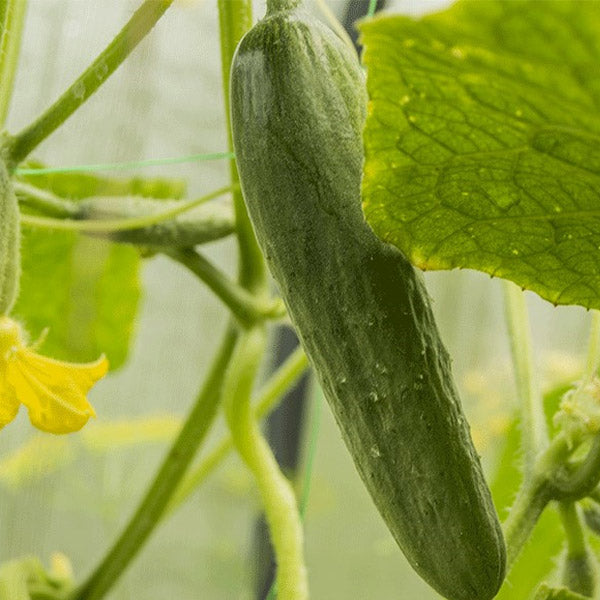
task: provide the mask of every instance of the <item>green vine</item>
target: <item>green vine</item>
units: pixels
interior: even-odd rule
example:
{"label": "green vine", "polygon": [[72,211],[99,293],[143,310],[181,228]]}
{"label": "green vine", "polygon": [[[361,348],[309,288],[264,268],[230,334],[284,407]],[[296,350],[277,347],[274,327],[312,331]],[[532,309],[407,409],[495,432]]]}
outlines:
{"label": "green vine", "polygon": [[538,388],[536,372],[533,362],[528,313],[524,295],[521,289],[510,281],[504,281],[503,286],[506,316],[511,352],[513,360],[518,397],[521,408],[522,422],[522,446],[524,457],[524,475],[527,480],[531,475],[534,463],[538,454],[548,444],[548,436],[542,403],[542,398]]}
{"label": "green vine", "polygon": [[69,595],[68,600],[100,600],[111,588],[136,555],[159,521],[169,502],[173,493],[188,467],[214,419],[221,397],[221,392],[227,367],[231,361],[238,336],[237,328],[229,327],[197,400],[181,431],[163,462],[145,496],[127,525],[112,548],[94,571],[85,582]]}
{"label": "green vine", "polygon": [[[266,267],[247,212],[239,184],[239,177],[235,160],[230,161],[230,170],[231,184],[236,188],[233,197],[238,235],[239,257],[239,281],[242,286],[259,295],[265,295],[267,291],[266,282]],[[225,113],[227,117],[227,128],[228,150],[233,153],[233,145],[230,119],[229,94],[229,87],[231,64],[235,50],[240,40],[252,24],[252,4],[250,0],[218,0],[220,32],[223,89],[225,102]]]}
{"label": "green vine", "polygon": [[593,597],[596,585],[593,562],[587,546],[576,505],[572,502],[559,502],[559,512],[566,536],[567,548],[563,568],[563,583],[568,589],[587,597]]}
{"label": "green vine", "polygon": [[[255,419],[260,420],[274,409],[281,397],[306,370],[308,366],[308,360],[302,348],[298,347],[289,357],[258,393],[254,411]],[[231,435],[227,436],[208,453],[198,465],[190,471],[182,481],[173,495],[167,510],[169,514],[183,504],[214,470],[233,448],[233,441]]]}
{"label": "green vine", "polygon": [[27,5],[27,0],[0,0],[0,129],[4,126],[8,113],[13,90],[14,78],[16,71]]}
{"label": "green vine", "polygon": [[303,553],[303,535],[301,522],[293,489],[282,473],[266,441],[261,434],[250,401],[251,392],[265,346],[265,330],[261,327],[254,327],[243,334],[229,369],[223,391],[225,412],[234,444],[238,452],[254,475],[260,494],[270,532],[278,568],[279,600],[306,600],[308,596],[308,585]]}
{"label": "green vine", "polygon": [[10,137],[7,146],[8,165],[13,169],[34,149],[74,113],[108,78],[119,66],[153,27],[174,0],[146,0],[106,48],[63,94],[60,98],[31,124],[14,136]]}
{"label": "green vine", "polygon": [[197,251],[189,248],[179,249],[175,248],[164,252],[170,257],[184,266],[192,272],[212,290],[232,312],[240,324],[246,328],[265,319],[271,319],[284,317],[286,313],[283,303],[280,299],[270,300],[259,298],[231,280]]}

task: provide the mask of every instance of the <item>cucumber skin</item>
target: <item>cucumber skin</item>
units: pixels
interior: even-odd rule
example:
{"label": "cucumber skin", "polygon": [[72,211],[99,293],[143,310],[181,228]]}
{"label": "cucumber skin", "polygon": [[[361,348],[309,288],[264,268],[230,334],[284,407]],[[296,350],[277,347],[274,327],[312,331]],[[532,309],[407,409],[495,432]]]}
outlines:
{"label": "cucumber skin", "polygon": [[258,23],[242,40],[234,58],[231,77],[231,115],[235,150],[243,193],[260,245],[358,470],[377,507],[413,568],[436,590],[450,600],[488,600],[494,597],[504,578],[506,549],[498,520],[452,379],[450,360],[437,331],[426,290],[410,264],[398,250],[380,241],[366,224],[360,205],[360,186],[363,158],[361,131],[365,120],[366,95],[363,75],[354,55],[330,30],[306,15],[280,11]]}
{"label": "cucumber skin", "polygon": [[9,314],[18,296],[20,273],[20,215],[18,205],[6,164],[0,155],[0,316]]}

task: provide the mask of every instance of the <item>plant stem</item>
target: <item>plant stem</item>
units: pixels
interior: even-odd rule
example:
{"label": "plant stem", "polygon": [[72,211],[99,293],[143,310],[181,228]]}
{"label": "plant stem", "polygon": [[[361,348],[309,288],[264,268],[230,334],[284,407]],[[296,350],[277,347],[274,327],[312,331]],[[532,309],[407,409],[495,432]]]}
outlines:
{"label": "plant stem", "polygon": [[591,495],[600,481],[600,434],[596,434],[590,450],[585,458],[574,472],[567,477],[562,477],[555,479],[552,483],[555,497],[561,497],[573,500],[579,499]]}
{"label": "plant stem", "polygon": [[[259,392],[257,401],[254,410],[255,419],[260,420],[274,409],[283,395],[304,372],[309,365],[308,360],[303,350],[299,346],[272,376]],[[229,434],[211,451],[207,454],[197,467],[192,469],[189,473],[181,482],[172,497],[164,516],[171,513],[184,503],[197,488],[222,461],[233,448],[233,440]]]}
{"label": "plant stem", "polygon": [[31,124],[8,141],[8,157],[12,169],[58,127],[95,92],[120,65],[157,22],[174,0],[146,0],[108,46],[63,94],[60,98]]}
{"label": "plant stem", "polygon": [[[304,480],[302,488],[302,494],[299,505],[300,518],[304,522],[309,497],[313,472],[313,466],[316,453],[317,442],[320,430],[321,415],[323,406],[321,401],[313,403],[313,423],[311,429],[311,435],[308,447],[308,454],[304,471]],[[278,582],[275,578],[268,593],[266,600],[277,600],[278,586]]]}
{"label": "plant stem", "polygon": [[254,327],[242,335],[229,369],[223,391],[225,413],[236,449],[255,477],[271,535],[275,555],[278,566],[279,600],[306,600],[308,596],[307,576],[303,554],[303,533],[295,497],[292,487],[279,468],[276,460],[261,433],[255,418],[250,401],[251,392],[265,344],[265,332],[263,327]]}
{"label": "plant stem", "polygon": [[25,204],[49,216],[65,219],[72,219],[80,216],[80,209],[77,203],[61,198],[50,192],[22,182],[14,181],[13,187],[19,199],[20,204]]}
{"label": "plant stem", "polygon": [[537,480],[533,480],[525,483],[520,490],[507,518],[503,524],[503,531],[506,543],[507,553],[507,573],[509,571],[532,532],[544,509],[550,500],[546,482]]}
{"label": "plant stem", "polygon": [[[238,236],[239,256],[239,284],[260,296],[267,293],[266,267],[247,212],[239,184],[239,176],[235,160],[231,159],[230,164],[231,183],[236,189],[233,194],[233,198]],[[231,65],[235,50],[240,40],[252,24],[252,6],[250,0],[218,0],[221,46],[222,76],[228,137],[228,148],[233,153],[233,144],[230,117],[230,107],[229,88]]]}
{"label": "plant stem", "polygon": [[566,536],[567,548],[563,570],[563,584],[571,590],[587,597],[593,597],[595,589],[595,579],[591,556],[588,550],[576,505],[572,502],[559,502],[559,512]]}
{"label": "plant stem", "polygon": [[596,374],[600,365],[600,311],[593,310],[592,313],[590,337],[589,339],[586,366],[584,372],[582,384],[583,385],[589,384]]}
{"label": "plant stem", "polygon": [[566,436],[559,433],[539,456],[534,464],[529,477],[525,478],[507,518],[502,525],[507,549],[507,573],[513,564],[531,533],[548,502],[555,498],[552,479],[558,469],[568,457],[572,449]]}
{"label": "plant stem", "polygon": [[[41,228],[104,234],[121,231],[140,229],[170,220],[210,200],[232,191],[231,186],[226,186],[203,196],[192,200],[179,202],[177,206],[160,212],[134,217],[118,219],[78,219],[42,217],[24,214],[20,217],[23,224]],[[38,203],[42,203],[42,194],[37,194]],[[77,216],[81,216],[78,210]],[[93,199],[91,197],[85,200]]]}
{"label": "plant stem", "polygon": [[587,550],[583,532],[574,502],[564,501],[558,503],[560,516],[565,530],[566,538],[569,554],[576,556],[586,554]]}
{"label": "plant stem", "polygon": [[522,423],[522,445],[524,457],[524,478],[528,479],[531,475],[534,463],[538,454],[548,443],[548,438],[541,395],[538,388],[537,379],[533,364],[529,322],[527,308],[523,291],[511,282],[504,281],[503,286],[506,316],[512,357],[515,373],[517,391],[521,407]]}
{"label": "plant stem", "polygon": [[112,548],[95,570],[85,582],[69,595],[68,600],[98,600],[104,597],[133,559],[159,521],[171,497],[207,432],[214,419],[220,399],[227,366],[230,362],[238,336],[237,328],[230,325],[196,402],[172,447],[163,462],[145,496],[127,525]]}
{"label": "plant stem", "polygon": [[269,318],[277,318],[285,315],[285,308],[280,300],[268,300],[256,297],[247,290],[230,279],[198,252],[190,248],[174,248],[165,251],[165,254],[181,264],[193,273],[209,287],[230,310],[243,327],[249,327],[259,321]]}
{"label": "plant stem", "polygon": [[23,27],[27,6],[27,0],[0,0],[0,130],[4,127],[12,97],[13,87],[20,49]]}

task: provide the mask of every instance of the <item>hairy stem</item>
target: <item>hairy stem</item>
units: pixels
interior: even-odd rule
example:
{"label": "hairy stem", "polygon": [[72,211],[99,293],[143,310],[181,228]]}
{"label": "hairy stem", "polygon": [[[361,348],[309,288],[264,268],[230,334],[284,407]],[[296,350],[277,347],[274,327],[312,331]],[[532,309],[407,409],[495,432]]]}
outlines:
{"label": "hairy stem", "polygon": [[555,497],[560,498],[567,498],[571,500],[579,499],[591,495],[600,481],[600,434],[596,434],[591,447],[587,455],[574,471],[566,477],[562,476],[555,478],[552,482]]}
{"label": "hairy stem", "polygon": [[593,561],[587,546],[576,505],[572,502],[559,502],[559,512],[566,536],[567,550],[564,560],[563,571],[563,584],[571,590],[587,597],[593,597],[595,590],[595,579]]}
{"label": "hairy stem", "polygon": [[[230,164],[231,184],[237,188],[233,195],[234,206],[238,236],[239,256],[239,284],[256,294],[265,295],[267,291],[266,276],[266,267],[247,212],[239,185],[239,176],[235,160],[231,159]],[[227,118],[228,144],[229,151],[233,152],[233,145],[230,115],[229,85],[232,59],[236,48],[240,40],[252,24],[252,6],[250,0],[218,0],[221,47],[222,75],[223,89],[225,101],[225,110]]]}
{"label": "hairy stem", "polygon": [[225,412],[236,449],[254,475],[261,496],[266,519],[268,523],[278,568],[279,600],[306,600],[308,596],[307,576],[303,553],[303,535],[301,522],[292,486],[279,469],[277,462],[259,428],[250,401],[252,388],[265,344],[265,333],[263,327],[254,327],[243,334],[228,372],[223,393]]}
{"label": "hairy stem", "polygon": [[584,385],[590,382],[596,374],[600,366],[600,311],[593,310],[592,313],[590,337],[589,339],[587,357],[582,384]]}
{"label": "hairy stem", "polygon": [[70,219],[77,218],[80,214],[80,209],[77,203],[61,198],[49,191],[35,187],[35,186],[17,181],[14,181],[13,188],[18,197],[20,204],[28,206],[41,212],[47,216],[56,217],[60,219]]}
{"label": "hairy stem", "polygon": [[524,476],[527,480],[531,475],[534,463],[538,454],[548,443],[548,436],[541,397],[533,364],[528,314],[524,294],[513,282],[505,281],[503,285],[506,315],[511,351],[522,418],[522,446],[524,457]]}
{"label": "hairy stem", "polygon": [[[40,228],[103,234],[121,231],[132,230],[147,227],[170,220],[210,200],[232,191],[231,186],[226,186],[203,196],[192,200],[179,202],[177,206],[160,212],[133,217],[117,219],[92,219],[72,218],[73,216],[81,217],[81,206],[77,207],[77,214],[67,218],[58,218],[44,217],[22,214],[22,222],[27,225]],[[41,189],[36,195],[35,199],[40,207],[44,202],[48,208],[49,195],[43,196]],[[23,189],[23,184],[19,184],[19,188]],[[31,192],[32,186],[28,186]]]}
{"label": "hairy stem", "polygon": [[[261,419],[273,410],[277,406],[280,399],[305,371],[309,364],[304,352],[299,346],[272,376],[258,393],[258,398],[254,406],[254,415],[257,420]],[[180,484],[175,492],[167,509],[169,513],[175,510],[188,499],[191,495],[233,449],[233,440],[229,434],[212,450],[206,455],[197,467],[193,468]]]}
{"label": "hairy stem", "polygon": [[31,124],[9,140],[8,147],[8,158],[12,169],[67,119],[103,84],[155,25],[174,0],[146,0],[106,48],[63,94],[60,98]]}
{"label": "hairy stem", "polygon": [[530,481],[521,488],[507,518],[503,524],[503,531],[506,543],[507,553],[507,572],[509,571],[532,532],[544,509],[551,498],[545,481]]}
{"label": "hairy stem", "polygon": [[530,536],[546,505],[552,500],[556,498],[552,480],[558,470],[564,463],[572,451],[568,438],[560,434],[553,439],[551,443],[538,457],[533,466],[530,477],[525,478],[507,518],[502,525],[507,549],[507,573],[515,561],[524,545]]}
{"label": "hairy stem", "polygon": [[202,442],[214,419],[221,397],[221,393],[227,367],[234,351],[238,335],[236,327],[229,326],[222,343],[196,402],[183,427],[158,471],[145,496],[127,525],[112,548],[87,580],[68,596],[68,600],[99,600],[104,597],[133,559],[158,523],[173,493]]}
{"label": "hairy stem", "polygon": [[249,327],[259,321],[269,318],[277,318],[285,315],[285,308],[280,300],[267,301],[266,299],[253,296],[250,292],[230,279],[199,253],[193,249],[181,248],[174,248],[164,252],[170,257],[184,266],[192,272],[212,290],[230,310],[243,327]]}
{"label": "hairy stem", "polygon": [[27,0],[0,0],[0,130],[4,125],[7,117],[13,90],[14,78],[16,72],[27,5]]}

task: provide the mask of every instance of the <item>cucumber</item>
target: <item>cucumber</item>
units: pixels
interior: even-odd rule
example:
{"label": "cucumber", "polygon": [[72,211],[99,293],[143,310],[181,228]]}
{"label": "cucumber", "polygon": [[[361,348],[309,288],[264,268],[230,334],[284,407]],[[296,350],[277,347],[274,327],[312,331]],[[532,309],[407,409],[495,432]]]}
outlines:
{"label": "cucumber", "polygon": [[[200,205],[169,220],[160,222],[153,225],[139,228],[115,231],[107,234],[95,234],[119,242],[160,248],[189,247],[214,241],[232,234],[235,229],[233,209],[229,200],[213,200]],[[157,215],[181,205],[182,201],[170,200],[157,200],[140,197],[108,197],[98,196],[79,201],[80,219],[115,220]]]}
{"label": "cucumber", "polygon": [[0,158],[0,316],[7,315],[11,310],[18,295],[20,271],[20,215],[17,201],[5,162]]}
{"label": "cucumber", "polygon": [[424,285],[402,253],[378,239],[364,220],[360,203],[360,187],[363,158],[361,134],[366,112],[365,79],[353,53],[329,29],[302,12],[280,10],[269,13],[241,41],[233,61],[231,77],[231,115],[235,150],[244,198],[262,250],[358,470],[384,520],[412,566],[434,588],[449,600],[488,600],[496,594],[505,573],[505,549],[502,533],[451,375],[450,360],[438,334]]}

